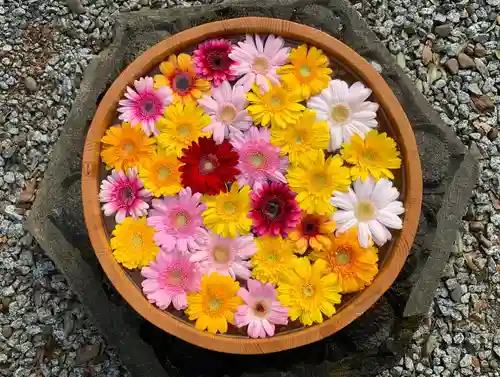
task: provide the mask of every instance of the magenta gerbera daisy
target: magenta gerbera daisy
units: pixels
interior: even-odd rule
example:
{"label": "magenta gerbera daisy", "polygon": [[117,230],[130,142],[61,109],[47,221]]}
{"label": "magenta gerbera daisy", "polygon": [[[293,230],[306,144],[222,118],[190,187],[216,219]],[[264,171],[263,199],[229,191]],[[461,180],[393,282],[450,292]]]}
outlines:
{"label": "magenta gerbera daisy", "polygon": [[253,221],[253,230],[260,236],[266,235],[275,236],[281,235],[285,237],[289,231],[293,230],[300,221],[301,215],[301,211],[295,198],[297,193],[292,192],[287,184],[279,183],[271,183],[251,192],[251,203],[252,209],[248,215]]}
{"label": "magenta gerbera daisy", "polygon": [[232,45],[228,40],[222,39],[213,39],[203,43],[198,46],[198,49],[193,52],[193,59],[195,66],[196,73],[206,79],[212,82],[216,86],[220,85],[224,80],[234,80],[235,76],[232,67],[235,63],[229,56],[229,54],[232,50]]}
{"label": "magenta gerbera daisy", "polygon": [[153,199],[152,205],[147,222],[148,225],[154,227],[156,231],[154,238],[155,242],[166,252],[170,252],[177,248],[179,251],[184,253],[196,250],[202,246],[206,241],[208,234],[207,230],[203,227],[202,212],[207,208],[205,204],[200,203],[201,193],[192,194],[190,187],[181,190],[177,196],[160,199]]}
{"label": "magenta gerbera daisy", "polygon": [[256,189],[260,187],[269,180],[274,181],[287,182],[284,173],[288,166],[288,157],[284,156],[280,156],[280,148],[273,146],[270,142],[270,130],[266,128],[258,128],[253,126],[244,134],[236,134],[232,136],[231,143],[239,155],[239,161],[237,167],[241,172],[237,177],[240,186],[249,185]]}
{"label": "magenta gerbera daisy", "polygon": [[149,302],[153,303],[163,310],[167,309],[172,302],[175,309],[180,310],[186,309],[187,305],[187,298],[186,293],[195,292],[199,290],[201,278],[201,273],[197,265],[189,261],[189,256],[183,254],[177,250],[171,253],[161,250],[158,254],[155,261],[151,262],[148,266],[142,268],[141,273],[145,278],[142,283],[142,289]]}
{"label": "magenta gerbera daisy", "polygon": [[210,116],[211,120],[211,124],[204,128],[203,131],[213,133],[213,139],[219,144],[223,142],[224,138],[228,138],[231,135],[247,130],[252,124],[252,119],[249,115],[246,109],[247,104],[246,93],[242,86],[235,86],[232,88],[228,81],[224,81],[220,86],[212,88],[211,96],[204,95],[198,102]]}
{"label": "magenta gerbera daisy", "polygon": [[256,35],[254,37],[247,35],[245,41],[238,42],[238,46],[234,46],[232,52],[229,53],[229,57],[239,64],[234,65],[233,69],[237,76],[242,76],[234,85],[243,85],[246,92],[249,91],[254,83],[258,85],[261,91],[267,92],[270,86],[269,83],[273,85],[279,85],[279,76],[276,72],[277,68],[285,64],[291,48],[284,47],[285,41],[279,36],[269,35],[264,43],[260,36]]}
{"label": "magenta gerbera daisy", "polygon": [[252,275],[250,271],[251,263],[249,259],[257,250],[254,242],[253,235],[249,235],[232,238],[226,238],[210,233],[206,244],[199,250],[192,254],[190,260],[193,262],[199,262],[201,270],[205,274],[209,274],[213,272],[217,272],[223,275],[228,275],[246,280]]}
{"label": "magenta gerbera daisy", "polygon": [[129,168],[126,175],[124,171],[118,171],[114,170],[101,184],[99,196],[100,202],[105,203],[102,208],[106,217],[115,214],[115,221],[119,223],[123,222],[127,215],[131,215],[134,219],[146,215],[149,207],[148,201],[151,199],[151,193],[144,189],[143,183],[138,177],[138,173],[136,168]]}
{"label": "magenta gerbera daisy", "polygon": [[154,81],[152,77],[145,77],[135,81],[134,82],[135,91],[131,87],[127,87],[125,95],[126,99],[120,100],[119,105],[117,110],[120,114],[119,119],[130,123],[134,126],[140,124],[143,131],[148,135],[157,134],[156,123],[163,115],[164,109],[172,100],[172,92],[170,88],[166,86],[154,89]]}

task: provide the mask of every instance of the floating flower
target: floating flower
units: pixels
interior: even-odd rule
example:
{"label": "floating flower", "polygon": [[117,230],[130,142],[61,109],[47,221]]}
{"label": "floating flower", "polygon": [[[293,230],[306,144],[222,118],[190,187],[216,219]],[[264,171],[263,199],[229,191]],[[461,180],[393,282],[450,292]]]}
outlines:
{"label": "floating flower", "polygon": [[235,80],[235,74],[231,67],[236,63],[229,57],[229,54],[232,50],[232,45],[228,40],[222,39],[213,39],[200,44],[197,49],[193,52],[193,59],[196,72],[202,77],[207,80],[212,81],[215,86],[219,86],[224,80]]}
{"label": "floating flower", "polygon": [[166,152],[163,150],[158,150],[152,154],[149,158],[141,160],[141,165],[139,171],[139,175],[143,181],[145,186],[154,196],[159,197],[166,194],[168,196],[177,194],[182,189],[179,168],[181,164],[177,159],[175,154]]}
{"label": "floating flower", "polygon": [[243,298],[244,304],[238,307],[237,313],[235,315],[235,323],[237,327],[242,327],[248,325],[247,333],[252,338],[263,338],[269,336],[273,336],[275,332],[275,325],[286,325],[288,322],[288,308],[282,306],[276,298],[277,293],[273,285],[269,283],[264,284],[256,280],[251,279],[247,281],[248,290],[244,288],[240,288],[238,295]]}
{"label": "floating flower", "polygon": [[128,214],[135,219],[139,217],[147,215],[147,210],[150,205],[146,202],[151,198],[151,194],[143,187],[143,182],[137,177],[137,168],[129,168],[127,172],[113,170],[111,175],[101,182],[99,197],[101,202],[105,203],[102,207],[105,216],[110,216],[115,214],[115,221],[120,224]]}
{"label": "floating flower", "polygon": [[176,249],[184,253],[197,250],[207,241],[208,233],[203,226],[202,217],[202,212],[206,209],[206,205],[200,203],[201,193],[192,194],[190,187],[181,190],[177,196],[173,197],[166,197],[162,199],[154,199],[147,222],[151,226],[155,228],[156,232],[154,238],[155,242],[167,252],[171,252]]}
{"label": "floating flower", "polygon": [[231,184],[231,190],[226,193],[221,193],[215,196],[205,197],[204,200],[208,208],[203,213],[203,218],[205,226],[210,229],[216,234],[226,237],[234,238],[238,235],[249,234],[252,222],[248,215],[250,208],[250,196],[249,198],[250,189],[247,185],[241,188],[237,183]]}
{"label": "floating flower", "polygon": [[266,235],[275,236],[281,235],[285,237],[289,231],[294,229],[296,225],[300,220],[300,215],[301,211],[295,199],[296,194],[291,191],[287,184],[279,183],[270,183],[265,185],[251,193],[252,205],[252,209],[249,216],[253,221],[253,230],[260,236]]}
{"label": "floating flower", "polygon": [[331,132],[330,146],[329,150],[334,151],[340,148],[342,143],[349,143],[352,135],[357,134],[363,137],[369,130],[377,127],[376,112],[378,109],[378,104],[366,100],[372,93],[371,89],[365,87],[361,82],[357,82],[349,87],[347,83],[341,80],[333,80],[329,82],[328,88],[324,89],[320,94],[310,99],[307,104],[308,107],[316,111],[318,119],[327,121]]}
{"label": "floating flower", "polygon": [[269,88],[269,83],[273,85],[279,85],[279,77],[276,71],[279,66],[285,64],[290,50],[288,47],[284,47],[285,42],[282,38],[273,35],[269,35],[264,44],[260,36],[256,35],[254,37],[247,35],[245,41],[238,42],[238,46],[234,46],[229,56],[233,60],[238,63],[233,66],[233,70],[237,76],[242,76],[236,83],[236,85],[242,85],[247,92],[255,84],[259,87],[261,91],[267,91]]}
{"label": "floating flower", "polygon": [[195,263],[189,262],[189,257],[178,252],[167,253],[163,250],[158,253],[156,260],[152,262],[147,266],[142,268],[141,273],[145,279],[141,283],[143,291],[149,302],[157,305],[160,309],[165,310],[172,304],[176,310],[183,310],[187,308],[187,293],[198,291],[200,287],[201,273]]}
{"label": "floating flower", "polygon": [[252,92],[247,93],[247,97],[251,104],[247,108],[255,123],[266,127],[270,126],[284,128],[296,122],[305,108],[300,102],[301,100],[299,88],[286,89],[278,85],[274,85],[265,93],[256,86],[252,86]]}
{"label": "floating flower", "polygon": [[178,159],[184,164],[179,169],[181,172],[182,183],[185,187],[190,186],[195,192],[199,192],[204,194],[215,195],[221,192],[227,192],[227,188],[226,184],[234,182],[239,171],[236,167],[238,160],[238,155],[234,150],[231,144],[227,140],[218,146],[212,138],[199,138],[197,143],[193,142],[189,148],[183,150],[184,155]]}
{"label": "floating flower", "polygon": [[316,113],[310,110],[306,110],[295,123],[289,125],[285,128],[276,127],[272,127],[271,132],[271,143],[279,148],[282,155],[288,155],[290,162],[295,163],[302,159],[315,157],[318,150],[327,149],[329,144],[330,136],[328,126],[325,121],[316,121]]}
{"label": "floating flower", "polygon": [[372,246],[364,248],[359,245],[356,228],[352,228],[344,233],[336,236],[332,235],[328,236],[329,241],[321,251],[317,250],[313,251],[309,256],[313,260],[320,259],[325,260],[329,271],[333,273],[336,277],[342,293],[350,293],[362,290],[363,288],[371,283],[378,272],[377,260],[378,261],[377,249]]}
{"label": "floating flower", "polygon": [[248,260],[256,251],[256,247],[253,239],[253,235],[249,235],[232,238],[224,238],[210,233],[207,242],[201,249],[192,254],[191,261],[195,262],[199,262],[203,273],[208,274],[213,272],[217,272],[222,275],[229,275],[234,278],[238,278],[246,280],[251,276],[251,264]]}
{"label": "floating flower", "polygon": [[161,74],[154,76],[154,86],[158,89],[167,85],[173,91],[173,102],[183,104],[194,103],[197,99],[201,98],[202,94],[210,90],[210,83],[204,79],[196,77],[196,73],[192,59],[188,54],[182,53],[177,56],[171,55],[167,61],[162,62],[159,66]]}
{"label": "floating flower", "polygon": [[215,272],[209,275],[203,275],[201,283],[201,292],[188,294],[188,307],[185,311],[190,320],[196,320],[195,327],[200,330],[207,330],[214,334],[227,332],[228,326],[228,322],[233,325],[234,321],[234,315],[238,307],[242,303],[242,299],[237,294],[240,287],[239,283],[228,276],[222,276]]}
{"label": "floating flower", "polygon": [[142,129],[147,135],[156,134],[157,132],[155,125],[158,120],[162,117],[164,109],[172,100],[172,92],[170,88],[165,86],[154,90],[154,85],[153,78],[149,77],[145,77],[134,81],[135,91],[131,87],[127,87],[125,95],[126,99],[120,100],[117,110],[120,114],[118,119],[131,123],[133,127],[140,124]]}
{"label": "floating flower", "polygon": [[289,88],[293,88],[300,87],[301,93],[303,99],[308,99],[311,95],[315,95],[328,86],[332,70],[328,67],[329,63],[328,59],[322,50],[312,47],[308,49],[307,45],[303,44],[296,48],[292,49],[287,60],[292,64],[288,64],[278,69],[278,73],[281,75],[281,81]]}
{"label": "floating flower", "polygon": [[104,145],[102,146],[101,157],[107,169],[124,170],[138,166],[141,159],[147,159],[153,153],[154,149],[155,139],[149,137],[139,128],[132,127],[129,122],[125,122],[120,126],[112,126],[107,130],[105,136],[100,140]]}
{"label": "floating flower", "polygon": [[160,249],[154,242],[153,237],[155,230],[146,224],[146,218],[142,217],[137,220],[127,216],[121,224],[117,224],[115,228],[112,232],[112,236],[110,243],[115,259],[125,267],[129,269],[140,268],[145,266],[155,259]]}
{"label": "floating flower", "polygon": [[392,173],[389,169],[399,169],[401,166],[401,160],[398,152],[396,148],[396,142],[385,133],[379,133],[375,130],[371,130],[366,134],[364,139],[356,134],[351,137],[350,143],[342,145],[341,154],[345,161],[353,165],[351,168],[351,175],[353,180],[360,178],[365,181],[370,174],[377,180],[381,178],[395,179]]}
{"label": "floating flower", "polygon": [[322,215],[330,215],[334,208],[328,203],[334,191],[346,191],[350,183],[350,179],[349,168],[343,166],[343,162],[339,154],[326,159],[323,150],[318,150],[314,159],[301,159],[297,165],[292,165],[288,170],[287,178],[290,188],[298,194],[296,199],[302,209],[311,214],[316,213]]}
{"label": "floating flower", "polygon": [[263,128],[259,128],[252,126],[246,134],[236,134],[231,139],[232,144],[239,156],[239,161],[237,167],[240,172],[237,178],[240,185],[250,185],[255,189],[260,187],[268,180],[274,181],[287,182],[284,174],[288,166],[288,159],[285,157],[280,157],[280,149],[270,144],[270,130]]}
{"label": "floating flower", "polygon": [[158,145],[168,151],[176,152],[177,156],[181,157],[183,153],[183,149],[187,148],[201,137],[211,135],[202,131],[210,122],[210,117],[204,113],[202,108],[193,103],[185,105],[178,104],[169,106],[165,111],[165,118],[161,118],[157,124],[160,134],[156,137]]}
{"label": "floating flower", "polygon": [[337,223],[337,229],[338,233],[343,233],[352,227],[357,226],[358,230],[358,239],[361,246],[366,248],[370,245],[372,237],[375,243],[380,246],[392,238],[391,232],[386,228],[398,229],[402,229],[402,221],[398,216],[405,212],[402,202],[396,200],[399,196],[398,190],[394,187],[392,182],[384,178],[382,178],[375,183],[372,177],[368,177],[365,181],[359,179],[354,182],[353,189],[349,188],[348,193],[336,192],[331,200],[331,204],[337,207],[337,211],[333,214],[333,218]]}
{"label": "floating flower", "polygon": [[336,276],[328,271],[327,264],[324,260],[317,260],[312,266],[307,258],[303,257],[295,260],[293,264],[293,269],[288,270],[283,276],[280,284],[277,289],[278,295],[278,300],[285,306],[289,307],[289,317],[293,320],[299,319],[302,324],[309,326],[315,323],[323,323],[323,314],[327,317],[331,317],[336,311],[334,304],[341,303],[340,288]]}
{"label": "floating flower", "polygon": [[295,253],[304,254],[309,246],[315,250],[321,250],[328,244],[330,240],[329,236],[334,232],[336,224],[326,216],[314,214],[304,214],[294,230],[290,231],[287,237],[295,243]]}
{"label": "floating flower", "polygon": [[254,254],[251,260],[253,265],[252,276],[264,283],[269,282],[274,284],[278,284],[280,275],[281,274],[291,267],[293,261],[297,258],[293,252],[293,245],[288,239],[284,239],[280,236],[276,237],[265,236],[256,238],[255,241],[257,248],[257,253]]}
{"label": "floating flower", "polygon": [[224,138],[228,138],[231,134],[240,133],[248,129],[252,124],[252,119],[248,114],[246,108],[247,104],[246,93],[242,86],[235,86],[232,88],[228,81],[223,81],[220,86],[212,88],[211,96],[204,95],[198,102],[210,116],[211,122],[203,131],[213,133],[214,140],[219,144],[223,142]]}

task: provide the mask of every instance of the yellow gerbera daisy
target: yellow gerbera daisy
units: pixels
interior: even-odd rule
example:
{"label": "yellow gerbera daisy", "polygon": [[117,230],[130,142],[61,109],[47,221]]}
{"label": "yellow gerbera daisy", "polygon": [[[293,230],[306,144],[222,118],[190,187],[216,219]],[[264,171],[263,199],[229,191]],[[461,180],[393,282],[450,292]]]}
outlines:
{"label": "yellow gerbera daisy", "polygon": [[288,170],[287,177],[290,188],[298,194],[296,199],[302,209],[311,214],[316,213],[322,215],[330,215],[333,211],[333,206],[329,203],[334,191],[346,192],[351,181],[348,167],[343,166],[343,162],[340,156],[336,155],[326,159],[323,150],[318,150],[314,159],[303,159],[299,160],[298,165],[292,165]]}
{"label": "yellow gerbera daisy", "polygon": [[329,269],[337,278],[343,293],[349,293],[359,291],[371,283],[378,272],[378,267],[377,263],[378,259],[377,249],[372,246],[364,248],[359,245],[356,227],[349,230],[337,236],[331,235],[329,241],[321,251],[313,251],[309,256],[312,260],[321,259],[326,261]]}
{"label": "yellow gerbera daisy", "polygon": [[147,225],[145,217],[134,219],[127,216],[121,224],[117,224],[112,233],[112,237],[110,241],[111,248],[113,249],[113,255],[118,262],[128,269],[141,268],[147,265],[155,259],[160,249],[155,243],[153,237],[155,233],[155,229]]}
{"label": "yellow gerbera daisy", "polygon": [[171,105],[165,109],[164,113],[165,117],[160,119],[157,124],[160,134],[156,136],[158,145],[168,151],[175,152],[179,158],[183,155],[182,149],[189,147],[193,141],[198,141],[198,138],[211,135],[201,130],[210,124],[210,117],[204,113],[203,109],[194,103],[183,106],[182,104]]}
{"label": "yellow gerbera daisy", "polygon": [[261,92],[258,86],[254,85],[251,92],[247,93],[247,97],[250,103],[247,109],[249,113],[253,118],[255,123],[264,126],[269,126],[285,128],[287,125],[292,124],[298,119],[301,113],[306,108],[300,102],[301,100],[299,88],[287,89],[277,85],[271,86],[269,91],[265,92]]}
{"label": "yellow gerbera daisy", "polygon": [[195,327],[200,330],[207,330],[212,333],[227,333],[228,323],[234,324],[234,314],[243,301],[237,294],[240,288],[239,283],[229,276],[222,276],[215,272],[208,275],[203,275],[201,282],[201,289],[199,293],[194,293],[188,294],[187,298],[188,306],[185,312],[189,317],[190,320],[196,320]]}
{"label": "yellow gerbera daisy", "polygon": [[328,271],[326,262],[323,260],[318,260],[311,266],[310,262],[308,258],[303,257],[295,260],[293,264],[293,269],[288,270],[283,276],[277,289],[278,295],[278,300],[285,306],[289,307],[289,317],[293,320],[299,319],[301,323],[307,326],[311,325],[315,322],[319,323],[323,323],[323,314],[330,318],[336,311],[334,304],[341,303],[340,289],[336,276]]}
{"label": "yellow gerbera daisy", "polygon": [[336,226],[335,222],[329,219],[329,217],[315,214],[304,214],[301,220],[293,231],[289,232],[288,238],[294,242],[295,252],[301,254],[305,253],[309,246],[314,249],[321,250],[325,247],[323,246],[331,241],[328,236],[334,232]]}
{"label": "yellow gerbera daisy", "polygon": [[147,137],[140,127],[132,127],[129,122],[125,122],[120,126],[112,126],[107,130],[105,136],[100,140],[104,144],[101,153],[101,157],[107,169],[126,170],[130,168],[138,166],[140,160],[148,157],[153,153],[154,149],[155,139]]}
{"label": "yellow gerbera daisy", "polygon": [[315,47],[310,47],[309,50],[305,44],[291,50],[288,60],[291,64],[286,65],[278,69],[278,74],[281,74],[281,81],[289,88],[300,88],[302,98],[305,100],[318,93],[328,86],[328,82],[331,80],[330,75],[333,71],[328,67],[329,61],[325,54],[320,50]]}
{"label": "yellow gerbera daisy", "polygon": [[201,200],[207,204],[207,208],[203,213],[203,220],[206,227],[210,229],[216,234],[226,237],[236,238],[239,235],[244,235],[249,233],[252,224],[252,220],[248,216],[250,208],[250,186],[245,186],[240,189],[237,183],[231,184],[231,190],[226,193],[221,193],[215,196],[206,196]]}
{"label": "yellow gerbera daisy", "polygon": [[139,171],[139,177],[143,180],[145,188],[151,192],[154,196],[159,197],[163,195],[169,196],[177,194],[182,189],[181,180],[181,173],[178,171],[181,164],[174,153],[169,153],[163,150],[157,150],[150,158],[142,160]]}
{"label": "yellow gerbera daisy", "polygon": [[401,166],[401,160],[399,156],[399,152],[396,148],[396,142],[384,132],[379,134],[376,130],[371,130],[366,134],[364,139],[356,133],[352,136],[349,143],[342,144],[341,154],[345,161],[353,165],[351,168],[351,175],[353,181],[360,177],[364,181],[371,174],[376,180],[383,178],[395,179],[392,173],[389,169],[399,169]]}
{"label": "yellow gerbera daisy", "polygon": [[273,145],[280,147],[280,153],[283,155],[288,154],[290,162],[295,163],[304,158],[315,158],[317,150],[327,149],[330,139],[329,129],[326,121],[316,121],[316,112],[307,109],[295,123],[284,128],[278,127],[272,127],[270,140]]}
{"label": "yellow gerbera daisy", "polygon": [[196,73],[194,68],[194,64],[190,55],[183,53],[177,55],[170,55],[167,61],[162,62],[159,67],[162,74],[154,76],[154,85],[156,89],[163,86],[168,86],[172,89],[173,95],[173,103],[182,103],[180,104],[194,103],[201,97],[203,93],[209,91],[211,87],[209,82],[201,78],[196,77]]}
{"label": "yellow gerbera daisy", "polygon": [[292,266],[292,262],[297,258],[293,253],[294,249],[293,243],[286,239],[281,238],[280,236],[276,237],[265,236],[256,238],[255,241],[257,248],[257,252],[253,255],[251,260],[253,265],[252,276],[264,283],[269,282],[274,284],[278,283],[280,275]]}

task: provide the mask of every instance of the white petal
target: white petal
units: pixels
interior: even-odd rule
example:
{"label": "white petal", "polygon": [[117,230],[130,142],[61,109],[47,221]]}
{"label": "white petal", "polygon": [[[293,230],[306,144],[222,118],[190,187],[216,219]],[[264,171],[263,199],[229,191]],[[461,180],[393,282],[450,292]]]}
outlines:
{"label": "white petal", "polygon": [[359,223],[358,224],[358,240],[361,246],[367,248],[370,244],[370,239],[371,233],[369,229],[367,224],[365,222],[361,222]]}
{"label": "white petal", "polygon": [[401,229],[402,227],[402,221],[399,217],[392,213],[384,210],[379,210],[376,215],[375,220],[379,221],[379,222],[387,227],[394,229]]}
{"label": "white petal", "polygon": [[353,185],[355,194],[359,200],[370,199],[372,193],[374,188],[375,183],[374,183],[373,179],[369,176],[365,181],[363,181],[359,178],[355,181]]}
{"label": "white petal", "polygon": [[357,219],[355,217],[354,211],[348,211],[338,210],[333,213],[332,218],[335,221],[339,223],[344,223],[348,222],[353,219]]}
{"label": "white petal", "polygon": [[377,208],[382,209],[388,205],[391,202],[395,200],[400,195],[397,189],[393,187],[392,182],[384,178],[378,180],[371,194],[370,198]]}
{"label": "white petal", "polygon": [[384,244],[387,240],[386,233],[383,226],[377,221],[376,220],[372,220],[368,222],[368,226],[370,230],[373,237],[375,243],[379,245]]}

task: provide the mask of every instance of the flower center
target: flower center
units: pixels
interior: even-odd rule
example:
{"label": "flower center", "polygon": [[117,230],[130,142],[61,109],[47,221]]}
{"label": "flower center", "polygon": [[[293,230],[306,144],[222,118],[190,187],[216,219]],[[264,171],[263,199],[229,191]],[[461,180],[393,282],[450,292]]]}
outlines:
{"label": "flower center", "polygon": [[175,223],[177,227],[181,227],[186,225],[187,224],[189,219],[188,215],[184,212],[181,212],[177,214],[175,218]]}
{"label": "flower center", "polygon": [[167,277],[167,283],[171,285],[176,285],[176,286],[180,285],[180,284],[182,280],[182,274],[181,272],[177,270],[174,270],[170,272]]}
{"label": "flower center", "polygon": [[302,233],[307,236],[313,236],[319,233],[319,228],[318,224],[316,220],[312,218],[305,218],[302,223]]}
{"label": "flower center", "polygon": [[139,248],[143,246],[143,239],[141,234],[139,233],[134,233],[131,239],[131,243],[134,249],[135,248]]}
{"label": "flower center", "polygon": [[310,76],[311,74],[311,68],[307,65],[302,65],[299,70],[300,75],[305,78]]}
{"label": "flower center", "polygon": [[228,248],[221,246],[216,246],[213,250],[213,256],[214,260],[218,263],[227,263],[229,260],[230,252]]}
{"label": "flower center", "polygon": [[225,104],[221,112],[220,117],[223,122],[227,124],[229,124],[233,121],[236,116],[237,112],[235,107],[231,104],[227,104],[226,106]]}
{"label": "flower center", "polygon": [[367,200],[360,200],[357,205],[355,209],[355,214],[357,219],[361,221],[368,221],[373,219],[375,215],[376,211],[376,207],[375,206],[371,201]]}
{"label": "flower center", "polygon": [[259,317],[265,317],[269,310],[268,303],[264,301],[260,301],[256,302],[253,308],[254,315],[258,316]]}
{"label": "flower center", "polygon": [[121,189],[119,195],[122,202],[124,202],[128,204],[134,201],[135,197],[135,192],[130,186],[126,186]]}
{"label": "flower center", "polygon": [[327,182],[327,178],[323,172],[318,173],[314,174],[311,181],[312,187],[314,191],[318,190],[322,190]]}
{"label": "flower center", "polygon": [[213,172],[218,166],[218,161],[216,156],[212,155],[208,155],[200,158],[199,166],[199,170],[201,175],[207,175]]}
{"label": "flower center", "polygon": [[145,115],[152,115],[156,112],[154,111],[156,107],[154,102],[151,100],[147,100],[145,101],[144,101],[142,106],[142,110]]}
{"label": "flower center", "polygon": [[218,311],[221,308],[222,304],[221,300],[217,297],[211,297],[208,301],[207,305],[210,312],[214,313]]}
{"label": "flower center", "polygon": [[314,293],[315,291],[313,287],[309,284],[302,287],[302,291],[305,297],[307,298],[311,297]]}
{"label": "flower center", "polygon": [[134,152],[134,145],[131,141],[127,141],[123,146],[123,150],[127,153],[130,153]]}
{"label": "flower center", "polygon": [[183,137],[185,137],[189,135],[190,128],[189,125],[185,124],[181,124],[180,126],[179,124],[178,130],[179,134]]}
{"label": "flower center", "polygon": [[273,263],[277,261],[278,260],[278,256],[276,252],[272,251],[267,255],[267,261],[271,263]]}
{"label": "flower center", "polygon": [[267,73],[269,67],[269,63],[267,58],[262,56],[259,56],[254,59],[252,66],[253,71],[256,73],[263,74]]}
{"label": "flower center", "polygon": [[236,211],[236,205],[232,202],[226,202],[224,205],[224,210],[226,213],[231,215],[235,213]]}
{"label": "flower center", "polygon": [[378,151],[372,149],[368,149],[364,151],[363,155],[364,159],[368,160],[369,161],[376,161],[378,158]]}
{"label": "flower center", "polygon": [[258,152],[257,152],[250,157],[250,162],[253,167],[258,168],[263,168],[265,165],[266,159],[264,155],[262,153]]}
{"label": "flower center", "polygon": [[170,175],[170,170],[169,168],[165,166],[161,166],[158,170],[158,176],[161,181],[166,180]]}
{"label": "flower center", "polygon": [[349,118],[350,112],[349,108],[346,105],[342,104],[337,104],[332,107],[331,114],[332,119],[337,122],[340,123],[344,122]]}
{"label": "flower center", "polygon": [[337,252],[335,256],[335,260],[338,265],[345,265],[350,264],[351,260],[351,254],[350,250],[346,249],[342,249],[338,251]]}
{"label": "flower center", "polygon": [[208,53],[207,60],[209,63],[210,68],[215,71],[220,70],[222,70],[228,68],[230,61],[227,54],[229,52],[225,49],[223,50],[217,50],[211,51]]}
{"label": "flower center", "polygon": [[173,81],[173,87],[174,91],[179,92],[179,94],[187,94],[189,91],[191,87],[192,81],[191,77],[186,73],[182,72],[183,73],[177,73]]}
{"label": "flower center", "polygon": [[267,217],[271,220],[275,220],[277,218],[281,215],[283,208],[282,203],[276,200],[271,200],[267,202],[262,211],[263,215]]}
{"label": "flower center", "polygon": [[278,96],[272,96],[271,99],[271,104],[276,107],[281,105],[281,98]]}

